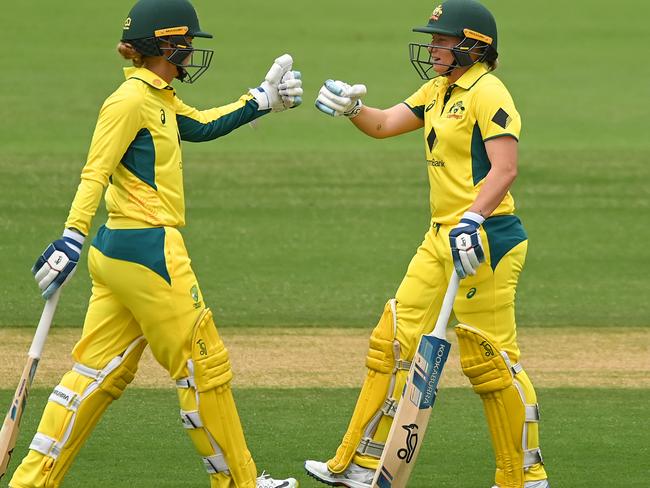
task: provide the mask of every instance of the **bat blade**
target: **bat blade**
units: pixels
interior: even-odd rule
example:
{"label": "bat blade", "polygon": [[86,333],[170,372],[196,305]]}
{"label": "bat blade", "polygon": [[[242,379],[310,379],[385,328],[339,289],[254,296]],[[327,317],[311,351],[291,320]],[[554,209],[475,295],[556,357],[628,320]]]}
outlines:
{"label": "bat blade", "polygon": [[421,339],[417,351],[410,369],[408,378],[385,445],[379,465],[372,484],[373,488],[405,488],[417,458],[437,393],[437,386],[451,347],[450,343],[443,339],[430,335],[424,335]]}
{"label": "bat blade", "polygon": [[20,428],[20,424],[27,402],[29,393],[39,360],[38,358],[29,357],[24,369],[10,407],[0,431],[0,480],[5,475],[14,449],[16,444]]}

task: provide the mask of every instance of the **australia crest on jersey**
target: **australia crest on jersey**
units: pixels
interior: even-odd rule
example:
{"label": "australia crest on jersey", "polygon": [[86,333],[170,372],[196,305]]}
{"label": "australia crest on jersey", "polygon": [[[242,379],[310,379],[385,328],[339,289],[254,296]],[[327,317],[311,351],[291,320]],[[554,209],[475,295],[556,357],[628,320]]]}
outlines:
{"label": "australia crest on jersey", "polygon": [[447,118],[456,119],[463,119],[466,110],[462,101],[463,100],[456,102],[449,108],[449,110],[447,114]]}

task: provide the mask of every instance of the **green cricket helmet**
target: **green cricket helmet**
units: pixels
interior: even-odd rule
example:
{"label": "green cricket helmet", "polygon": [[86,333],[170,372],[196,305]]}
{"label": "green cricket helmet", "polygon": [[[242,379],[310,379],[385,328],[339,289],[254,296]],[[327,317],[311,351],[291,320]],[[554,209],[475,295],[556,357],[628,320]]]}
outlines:
{"label": "green cricket helmet", "polygon": [[[498,56],[497,47],[497,27],[494,17],[486,7],[476,0],[448,0],[434,8],[427,25],[414,28],[413,31],[432,35],[437,34],[452,36],[460,38],[460,42],[452,48],[430,44],[413,43],[409,45],[411,62],[420,76],[424,79],[431,79],[430,73],[434,65],[441,65],[449,68],[443,75],[448,75],[455,67],[467,67],[479,62],[486,61],[490,63],[495,62]],[[454,60],[451,65],[433,61],[430,50],[432,48],[452,51]]]}
{"label": "green cricket helmet", "polygon": [[122,41],[131,44],[142,56],[163,56],[178,68],[178,74],[177,78],[186,83],[192,83],[207,70],[211,62],[213,54],[212,50],[194,48],[192,44],[193,39],[197,37],[212,38],[212,35],[201,30],[197,14],[192,4],[187,0],[139,0],[131,9],[123,27]]}

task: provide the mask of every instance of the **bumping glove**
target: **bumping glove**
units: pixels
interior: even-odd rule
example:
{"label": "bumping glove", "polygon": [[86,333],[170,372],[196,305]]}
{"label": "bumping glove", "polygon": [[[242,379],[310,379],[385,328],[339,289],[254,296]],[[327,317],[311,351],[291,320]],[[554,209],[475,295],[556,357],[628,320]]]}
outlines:
{"label": "bumping glove", "polygon": [[284,54],[276,59],[259,87],[249,90],[249,92],[258,103],[259,110],[270,110],[273,112],[279,112],[287,109],[296,107],[302,103],[302,97],[303,91],[302,87],[301,72],[292,70],[293,58],[288,54]]}
{"label": "bumping glove", "polygon": [[362,84],[350,85],[341,81],[335,81],[330,79],[325,82],[320,91],[315,104],[317,109],[328,115],[335,116],[344,116],[352,118],[359,114],[363,105],[361,99],[367,92],[366,86]]}
{"label": "bumping glove", "polygon": [[453,263],[458,276],[462,279],[469,275],[475,275],[478,267],[481,263],[485,262],[485,255],[479,232],[479,228],[486,219],[478,213],[469,212],[465,212],[458,225],[450,231],[449,236]]}
{"label": "bumping glove", "polygon": [[42,291],[43,298],[49,299],[59,287],[63,286],[75,273],[81,251],[85,238],[82,234],[70,229],[65,229],[62,238],[51,243],[45,250],[37,260],[31,270],[39,287]]}

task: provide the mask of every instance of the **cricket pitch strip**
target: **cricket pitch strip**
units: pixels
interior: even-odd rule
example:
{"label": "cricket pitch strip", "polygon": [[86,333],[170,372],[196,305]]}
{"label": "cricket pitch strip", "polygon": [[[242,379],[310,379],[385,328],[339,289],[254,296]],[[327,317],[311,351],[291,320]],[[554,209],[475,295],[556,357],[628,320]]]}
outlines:
{"label": "cricket pitch strip", "polygon": [[[359,387],[365,374],[365,359],[370,329],[223,327],[220,333],[229,351],[234,372],[233,387],[239,388],[278,387],[282,388]],[[518,332],[522,354],[521,361],[537,387],[593,387],[650,388],[650,328],[609,327],[605,328],[521,328]],[[69,354],[81,331],[77,328],[54,328],[50,332],[33,386],[51,388],[74,363]],[[20,375],[33,334],[33,328],[0,328],[0,389],[14,389]],[[147,347],[133,386],[143,388],[173,388],[173,383],[154,359]],[[449,329],[446,336],[452,343],[452,351],[446,366],[441,388],[470,386],[460,369],[455,334]]]}

